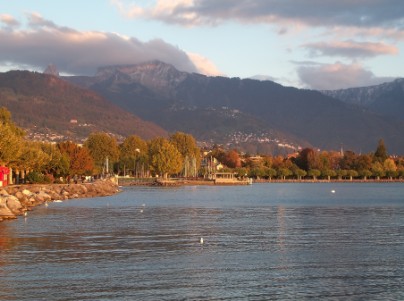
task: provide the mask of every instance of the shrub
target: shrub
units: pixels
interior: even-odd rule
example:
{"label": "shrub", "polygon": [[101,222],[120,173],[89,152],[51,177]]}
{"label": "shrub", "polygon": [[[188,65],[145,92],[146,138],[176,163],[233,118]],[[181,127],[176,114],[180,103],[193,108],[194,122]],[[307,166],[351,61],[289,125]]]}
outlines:
{"label": "shrub", "polygon": [[51,181],[52,180],[48,177],[47,177],[41,173],[36,171],[31,171],[26,177],[26,179],[29,183],[36,184],[50,183]]}

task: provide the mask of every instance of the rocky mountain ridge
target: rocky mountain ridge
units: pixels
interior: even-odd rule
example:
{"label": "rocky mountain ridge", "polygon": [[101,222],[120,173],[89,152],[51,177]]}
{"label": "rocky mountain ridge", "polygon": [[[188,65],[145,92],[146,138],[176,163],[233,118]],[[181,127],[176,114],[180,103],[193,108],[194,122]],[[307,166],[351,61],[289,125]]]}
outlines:
{"label": "rocky mountain ridge", "polygon": [[398,78],[391,82],[387,82],[379,85],[346,89],[336,90],[320,91],[324,94],[349,104],[351,104],[366,108],[378,114],[396,118],[404,120],[404,78]]}
{"label": "rocky mountain ridge", "polygon": [[[313,90],[305,90],[283,86],[271,81],[220,77],[210,77],[198,74],[181,72],[165,63],[155,61],[137,65],[104,67],[94,77],[80,78],[73,77],[68,80],[93,90],[128,111],[157,124],[171,132],[179,130],[193,134],[198,140],[226,144],[230,147],[241,147],[242,138],[231,141],[226,137],[254,137],[266,141],[273,141],[267,151],[280,151],[279,145],[292,145],[292,149],[307,146],[317,147],[323,149],[340,149],[342,144],[344,148],[359,151],[372,151],[379,139],[383,138],[392,151],[399,152],[404,150],[404,142],[400,139],[404,126],[402,122],[390,119],[366,109],[343,102],[335,98]],[[259,152],[259,147],[248,147],[249,152]],[[272,133],[263,139],[261,133]]]}

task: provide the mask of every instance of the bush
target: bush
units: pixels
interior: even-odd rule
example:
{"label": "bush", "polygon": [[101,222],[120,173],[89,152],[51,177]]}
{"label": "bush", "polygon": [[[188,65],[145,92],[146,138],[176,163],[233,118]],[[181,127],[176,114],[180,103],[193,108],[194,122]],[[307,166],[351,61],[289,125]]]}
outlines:
{"label": "bush", "polygon": [[39,184],[50,183],[51,181],[52,180],[48,177],[39,172],[33,171],[34,172],[30,172],[26,177],[26,181],[33,184]]}

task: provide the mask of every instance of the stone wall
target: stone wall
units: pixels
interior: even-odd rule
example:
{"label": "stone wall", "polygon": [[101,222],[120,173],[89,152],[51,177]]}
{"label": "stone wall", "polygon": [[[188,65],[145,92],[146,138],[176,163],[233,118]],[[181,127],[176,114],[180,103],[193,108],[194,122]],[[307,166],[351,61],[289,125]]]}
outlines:
{"label": "stone wall", "polygon": [[41,185],[37,184],[29,185],[21,185],[7,186],[0,190],[0,221],[7,219],[15,219],[18,215],[22,215],[27,211],[38,205],[48,202],[78,198],[99,197],[112,195],[119,192],[117,182],[115,178],[99,180],[92,183],[76,184],[53,184]]}

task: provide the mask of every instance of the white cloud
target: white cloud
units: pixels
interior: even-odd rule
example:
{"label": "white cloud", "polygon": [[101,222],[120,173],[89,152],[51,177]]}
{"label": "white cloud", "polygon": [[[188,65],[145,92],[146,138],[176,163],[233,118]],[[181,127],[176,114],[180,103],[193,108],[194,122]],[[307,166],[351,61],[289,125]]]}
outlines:
{"label": "white cloud", "polygon": [[404,18],[404,6],[401,0],[336,1],[297,0],[236,0],[165,0],[149,1],[147,6],[135,5],[124,0],[110,0],[121,12],[127,16],[157,19],[169,23],[187,25],[215,24],[229,20],[251,23],[276,23],[303,24],[316,27],[323,26],[328,26],[332,27],[339,26],[396,28],[401,31]]}
{"label": "white cloud", "polygon": [[344,64],[340,62],[336,62],[333,64],[315,64],[317,63],[310,64],[307,62],[298,67],[298,76],[304,85],[309,88],[317,90],[333,90],[354,87],[375,85],[392,80],[392,78],[380,77],[375,76],[371,71],[367,70],[360,64],[356,63],[348,64]]}
{"label": "white cloud", "polygon": [[204,74],[210,76],[220,76],[224,75],[222,74],[215,64],[205,57],[201,56],[200,54],[189,52],[187,52],[188,55],[190,59],[194,64],[198,70],[199,73]]}
{"label": "white cloud", "polygon": [[[30,66],[34,69],[44,69],[50,63],[55,64],[61,72],[72,74],[91,75],[95,73],[98,67],[108,65],[135,64],[147,61],[158,60],[171,64],[181,71],[206,73],[211,74],[219,73],[216,67],[205,58],[196,54],[188,54],[184,51],[160,39],[155,39],[147,42],[143,42],[133,37],[129,38],[114,33],[93,31],[82,32],[66,27],[61,27],[49,20],[44,19],[38,14],[32,14],[28,16],[29,30],[12,30],[0,29],[0,62],[15,65]],[[11,17],[2,17],[1,21],[16,24]]]}
{"label": "white cloud", "polygon": [[378,42],[360,42],[350,40],[346,41],[334,41],[330,42],[308,43],[301,46],[309,50],[312,56],[339,56],[353,58],[358,58],[373,57],[381,55],[397,55],[399,51],[397,47],[393,45],[388,45],[384,43]]}
{"label": "white cloud", "polygon": [[13,17],[13,16],[6,14],[0,14],[0,22],[6,25],[6,27],[10,27],[11,28],[20,26],[20,22]]}

